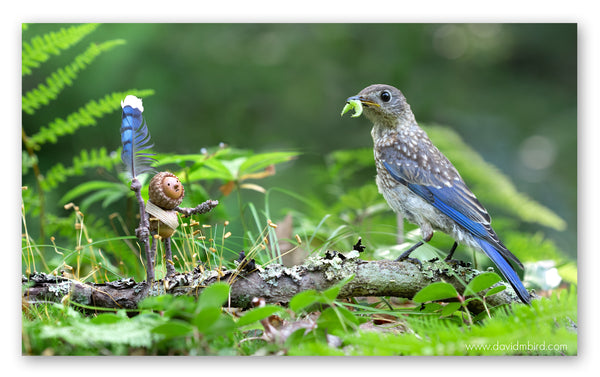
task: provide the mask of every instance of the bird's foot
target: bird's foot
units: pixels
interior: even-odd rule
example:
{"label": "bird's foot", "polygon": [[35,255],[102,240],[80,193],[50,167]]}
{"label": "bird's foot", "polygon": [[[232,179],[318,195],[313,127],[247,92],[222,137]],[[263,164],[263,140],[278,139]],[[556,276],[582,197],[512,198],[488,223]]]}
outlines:
{"label": "bird's foot", "polygon": [[462,260],[454,259],[452,258],[455,251],[456,251],[458,244],[459,243],[455,242],[454,243],[448,254],[444,259],[443,261],[448,264],[457,265],[465,267],[468,267],[469,263],[461,261]]}
{"label": "bird's foot", "polygon": [[398,262],[408,260],[416,264],[422,265],[421,264],[421,263],[418,259],[414,258],[409,258],[409,256],[413,251],[425,243],[422,241],[420,241],[414,245],[399,256],[395,261]]}
{"label": "bird's foot", "polygon": [[447,259],[447,258],[443,261],[447,264],[451,266],[470,267],[471,265],[471,263],[456,259]]}
{"label": "bird's foot", "polygon": [[422,266],[422,264],[420,260],[416,258],[413,258],[409,257],[410,253],[415,249],[413,247],[398,257],[395,261],[398,262],[409,261],[420,266]]}
{"label": "bird's foot", "polygon": [[420,260],[416,258],[412,258],[407,256],[405,257],[400,256],[400,257],[395,260],[397,262],[401,262],[408,261],[419,266],[420,267],[422,267],[422,264]]}

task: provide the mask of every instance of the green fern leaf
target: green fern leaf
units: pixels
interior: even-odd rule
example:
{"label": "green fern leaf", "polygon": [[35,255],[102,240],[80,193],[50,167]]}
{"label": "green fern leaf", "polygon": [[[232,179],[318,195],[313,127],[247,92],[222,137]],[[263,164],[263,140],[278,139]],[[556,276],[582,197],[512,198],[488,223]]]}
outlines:
{"label": "green fern leaf", "polygon": [[72,320],[67,324],[58,325],[54,324],[43,326],[40,333],[41,338],[49,338],[53,339],[58,338],[73,345],[83,347],[88,347],[92,346],[97,347],[109,344],[120,344],[135,347],[149,347],[155,342],[163,338],[162,336],[154,333],[151,330],[161,324],[165,323],[166,319],[155,314],[142,314],[129,319],[125,315],[103,314],[97,317],[100,319],[76,318]]}
{"label": "green fern leaf", "polygon": [[57,118],[46,127],[41,127],[39,131],[27,140],[27,145],[36,149],[41,145],[47,142],[56,143],[58,137],[68,134],[71,134],[81,127],[88,126],[93,126],[97,124],[95,120],[120,108],[120,102],[125,96],[131,94],[143,98],[154,94],[154,90],[139,90],[133,89],[128,91],[112,93],[97,101],[93,100],[88,103],[74,113],[68,115],[66,119]]}
{"label": "green fern leaf", "polygon": [[[59,55],[61,51],[67,49],[78,42],[86,36],[94,31],[100,25],[92,23],[74,26],[67,28],[62,28],[56,32],[51,32],[41,36],[35,36],[28,42],[23,42],[22,49],[22,76],[31,75],[33,68],[36,68],[49,59],[51,55]],[[27,30],[27,25],[23,23],[23,31]]]}
{"label": "green fern leaf", "polygon": [[94,181],[91,181],[80,184],[66,193],[59,201],[61,204],[70,202],[77,198],[85,195],[85,199],[82,200],[80,206],[84,211],[92,204],[98,201],[102,201],[102,205],[105,209],[110,204],[115,201],[125,197],[129,194],[130,190],[127,186],[120,182]]}
{"label": "green fern leaf", "polygon": [[68,178],[74,176],[83,175],[86,169],[102,167],[108,170],[120,162],[120,156],[116,154],[108,154],[106,148],[102,147],[102,148],[89,151],[85,150],[81,151],[80,155],[73,158],[73,163],[71,167],[65,168],[63,164],[59,163],[55,164],[46,174],[43,181],[41,181],[41,185],[44,190],[48,190],[57,186]]}
{"label": "green fern leaf", "polygon": [[79,72],[84,69],[90,64],[102,53],[111,49],[116,46],[124,44],[126,40],[119,39],[104,42],[100,44],[92,43],[88,49],[83,53],[77,56],[71,64],[54,72],[45,80],[46,84],[41,84],[36,88],[26,93],[22,98],[22,110],[26,113],[30,115],[34,114],[36,110],[47,104],[51,101],[57,98],[58,94],[67,86],[70,86],[77,77]]}

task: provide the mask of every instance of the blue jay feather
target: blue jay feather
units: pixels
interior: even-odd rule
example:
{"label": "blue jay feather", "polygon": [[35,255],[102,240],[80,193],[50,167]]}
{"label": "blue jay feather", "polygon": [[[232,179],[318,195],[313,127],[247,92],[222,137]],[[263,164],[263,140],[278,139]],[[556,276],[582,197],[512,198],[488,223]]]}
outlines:
{"label": "blue jay feather", "polygon": [[373,85],[364,89],[356,96],[348,98],[348,100],[360,100],[363,107],[363,112],[373,123],[374,154],[377,170],[377,185],[392,209],[420,227],[425,241],[430,239],[434,230],[439,230],[452,236],[457,241],[482,250],[494,263],[509,282],[523,302],[530,303],[530,296],[510,264],[510,260],[522,268],[521,262],[501,242],[491,226],[491,219],[487,211],[467,186],[454,166],[433,144],[425,132],[419,127],[409,106],[401,92],[396,88],[385,85]]}
{"label": "blue jay feather", "polygon": [[130,177],[134,178],[143,173],[153,170],[151,166],[156,160],[150,156],[155,154],[146,152],[154,145],[150,141],[151,138],[145,121],[142,116],[143,108],[140,100],[133,96],[127,96],[122,103],[122,121],[120,130],[121,134],[122,150],[121,157],[124,164]]}

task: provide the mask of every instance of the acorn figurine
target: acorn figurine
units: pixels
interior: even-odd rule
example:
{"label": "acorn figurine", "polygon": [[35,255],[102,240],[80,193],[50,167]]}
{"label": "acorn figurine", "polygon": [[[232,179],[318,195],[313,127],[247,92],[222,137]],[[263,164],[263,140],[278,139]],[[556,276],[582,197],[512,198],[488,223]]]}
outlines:
{"label": "acorn figurine", "polygon": [[[175,275],[174,264],[172,260],[172,256],[170,239],[175,232],[179,224],[178,217],[176,210],[183,200],[184,196],[184,190],[183,186],[177,177],[173,174],[169,172],[159,172],[151,180],[149,184],[149,199],[146,204],[146,212],[148,217],[150,234],[163,240],[165,245],[165,257],[167,276]],[[156,254],[157,241],[156,237],[153,241],[151,250],[152,260]]]}
{"label": "acorn figurine", "polygon": [[171,237],[174,233],[179,224],[177,213],[174,209],[183,201],[185,189],[177,177],[173,174],[169,172],[160,172],[153,177],[149,185],[149,199],[146,205],[146,211],[150,216],[150,230],[152,234],[157,234],[164,239]]}
{"label": "acorn figurine", "polygon": [[[150,252],[150,259],[154,260],[156,253],[158,239],[162,239],[165,246],[165,254],[166,276],[171,276],[176,273],[172,259],[171,242],[171,237],[175,232],[179,224],[177,212],[186,217],[196,214],[203,214],[209,212],[218,205],[218,201],[214,200],[208,200],[200,204],[194,208],[180,208],[179,206],[183,200],[185,192],[183,185],[175,175],[169,172],[159,172],[151,180],[149,184],[149,199],[146,204],[145,209],[146,215],[149,221],[149,231],[153,239],[152,246]],[[149,268],[154,269],[153,264]]]}

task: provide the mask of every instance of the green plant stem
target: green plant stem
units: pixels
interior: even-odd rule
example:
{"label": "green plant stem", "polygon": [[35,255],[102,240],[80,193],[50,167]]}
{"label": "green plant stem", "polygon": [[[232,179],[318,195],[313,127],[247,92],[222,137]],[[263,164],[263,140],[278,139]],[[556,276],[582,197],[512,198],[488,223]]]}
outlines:
{"label": "green plant stem", "polygon": [[[44,228],[45,218],[45,203],[44,192],[41,186],[41,182],[42,176],[37,162],[34,162],[32,166],[36,182],[36,188],[37,186],[40,208],[39,218],[40,224],[40,239],[44,239],[45,232]],[[31,158],[35,158],[35,153],[32,146],[28,142],[29,138],[26,133],[24,129],[22,129],[22,140],[24,144],[28,154]]]}
{"label": "green plant stem", "polygon": [[[243,204],[241,196],[241,190],[238,184],[236,182],[236,191],[240,216],[240,222],[242,226],[243,231],[243,235],[248,233],[248,228],[246,223],[244,219],[243,208]],[[246,242],[245,238],[244,240],[244,244]]]}

